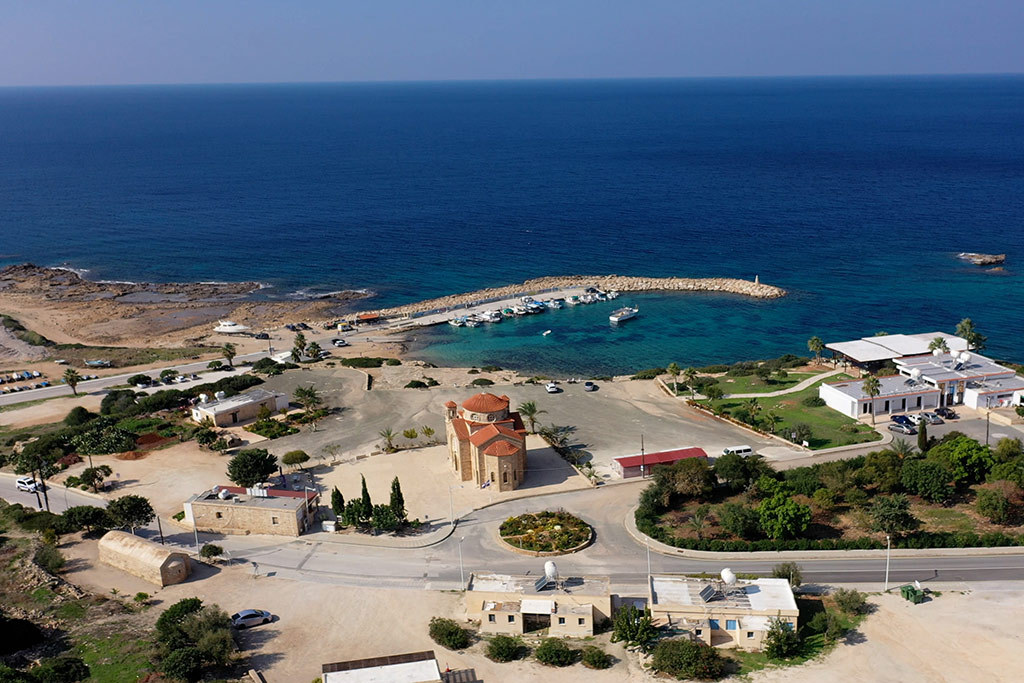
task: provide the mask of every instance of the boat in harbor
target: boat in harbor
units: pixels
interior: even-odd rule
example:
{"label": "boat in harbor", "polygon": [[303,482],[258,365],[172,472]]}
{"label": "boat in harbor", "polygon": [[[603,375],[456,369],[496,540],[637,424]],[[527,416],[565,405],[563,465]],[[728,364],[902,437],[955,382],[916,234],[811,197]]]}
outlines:
{"label": "boat in harbor", "polygon": [[508,307],[501,310],[502,317],[509,318],[516,316],[514,309],[510,307]]}
{"label": "boat in harbor", "polygon": [[466,325],[466,317],[456,317],[448,320],[449,324],[456,327],[461,327]]}
{"label": "boat in harbor", "polygon": [[581,303],[580,297],[576,295],[572,295],[565,300],[565,303],[570,306],[575,306]]}
{"label": "boat in harbor", "polygon": [[620,296],[619,292],[615,290],[612,290],[607,293],[607,296],[608,300],[613,300],[619,297]]}
{"label": "boat in harbor", "polygon": [[562,309],[564,305],[564,299],[559,298],[555,298],[547,301],[548,307],[552,309]]}
{"label": "boat in harbor", "polygon": [[609,319],[611,323],[620,323],[634,318],[638,315],[639,309],[637,308],[627,306],[616,310],[610,314]]}

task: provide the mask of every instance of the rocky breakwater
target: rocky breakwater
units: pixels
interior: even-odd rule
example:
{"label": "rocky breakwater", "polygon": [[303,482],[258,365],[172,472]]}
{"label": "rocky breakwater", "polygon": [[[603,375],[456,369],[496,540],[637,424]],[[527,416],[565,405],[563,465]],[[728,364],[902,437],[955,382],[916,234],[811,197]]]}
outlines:
{"label": "rocky breakwater", "polygon": [[666,278],[605,275],[591,276],[578,275],[574,276],[554,276],[531,279],[522,283],[436,298],[407,305],[370,311],[386,317],[407,315],[473,305],[488,300],[517,297],[526,294],[537,295],[546,290],[567,290],[594,287],[603,291],[636,292],[688,291],[701,292],[723,292],[759,298],[778,298],[786,295],[786,291],[778,287],[761,283],[757,279],[753,281],[733,278]]}

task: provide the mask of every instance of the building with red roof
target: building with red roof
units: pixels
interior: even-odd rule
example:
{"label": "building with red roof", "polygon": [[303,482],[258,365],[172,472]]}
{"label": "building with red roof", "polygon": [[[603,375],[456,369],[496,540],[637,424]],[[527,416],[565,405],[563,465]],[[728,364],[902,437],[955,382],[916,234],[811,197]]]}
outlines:
{"label": "building with red roof", "polygon": [[658,465],[670,465],[680,460],[691,458],[709,458],[702,448],[693,447],[688,448],[618,457],[613,459],[613,470],[623,478],[630,478],[638,476],[643,476],[650,473],[652,467]]}
{"label": "building with red roof", "polygon": [[452,401],[445,403],[446,434],[451,464],[463,481],[472,481],[479,486],[493,486],[502,492],[516,489],[524,479],[526,467],[526,432],[520,414],[510,410],[510,398],[487,393],[479,393],[464,401],[461,406]]}

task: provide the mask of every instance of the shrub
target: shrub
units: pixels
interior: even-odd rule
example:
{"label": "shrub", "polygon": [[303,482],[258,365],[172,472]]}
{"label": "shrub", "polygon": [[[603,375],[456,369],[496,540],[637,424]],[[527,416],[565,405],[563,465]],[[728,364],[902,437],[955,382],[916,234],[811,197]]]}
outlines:
{"label": "shrub", "polygon": [[290,466],[300,466],[309,461],[310,457],[305,451],[299,450],[293,450],[285,453],[282,457],[282,464]]}
{"label": "shrub", "polygon": [[830,643],[834,642],[844,634],[845,630],[835,612],[828,610],[823,610],[815,614],[805,625],[806,630],[810,633],[823,635],[826,641]]}
{"label": "shrub", "polygon": [[772,578],[784,578],[789,580],[791,586],[795,588],[800,586],[802,581],[802,574],[800,566],[796,563],[791,561],[781,563],[774,566],[772,570]]}
{"label": "shrub", "polygon": [[631,379],[636,380],[652,380],[666,373],[666,368],[659,367],[657,368],[651,368],[639,371],[632,376]]}
{"label": "shrub", "polygon": [[832,596],[835,601],[838,608],[844,612],[852,615],[863,614],[867,612],[868,607],[865,594],[855,589],[840,588],[833,591]]}
{"label": "shrub", "polygon": [[430,620],[428,632],[431,638],[438,644],[450,650],[460,650],[469,646],[470,640],[468,631],[460,626],[452,619],[438,617],[434,617]]}
{"label": "shrub", "polygon": [[36,550],[33,558],[35,563],[50,574],[56,574],[60,572],[65,565],[65,559],[58,549],[52,545],[44,544]]}
{"label": "shrub", "polygon": [[349,358],[344,358],[340,359],[341,365],[346,367],[363,368],[378,368],[385,364],[391,366],[400,365],[401,362],[397,359],[390,358],[370,357],[353,357]]}
{"label": "shrub", "polygon": [[98,416],[81,406],[76,406],[66,415],[62,423],[67,426],[79,426],[87,423]]}
{"label": "shrub", "polygon": [[680,679],[716,680],[723,675],[725,663],[720,653],[715,649],[703,643],[674,639],[660,641],[653,650],[652,667],[655,671],[666,673]]}
{"label": "shrub", "polygon": [[821,407],[826,405],[826,401],[819,396],[812,396],[814,395],[803,398],[801,402],[803,406],[808,407]]}
{"label": "shrub", "polygon": [[131,411],[135,408],[135,404],[136,392],[125,389],[115,389],[108,392],[101,401],[100,411],[101,415],[113,415],[124,414]]}
{"label": "shrub", "polygon": [[521,641],[517,638],[505,635],[495,635],[489,642],[487,646],[487,656],[494,661],[499,662],[508,662],[517,659],[521,656],[522,645]]}
{"label": "shrub", "polygon": [[38,666],[30,670],[31,677],[39,683],[76,683],[88,679],[91,674],[88,666],[80,658],[69,656],[59,656],[42,660]]}
{"label": "shrub", "polygon": [[630,646],[637,646],[645,653],[657,635],[649,608],[642,611],[632,603],[616,612],[613,622],[613,631],[611,642],[623,642]]}
{"label": "shrub", "polygon": [[485,386],[491,386],[495,384],[492,380],[485,378],[475,378],[471,383],[472,386],[476,386],[480,387]]}
{"label": "shrub", "polygon": [[582,648],[582,662],[587,668],[594,669],[609,669],[612,663],[611,656],[604,652],[600,647],[589,645]]}
{"label": "shrub", "polygon": [[149,601],[151,596],[147,593],[143,592],[138,592],[134,595],[133,600],[134,602],[141,605],[146,605]]}
{"label": "shrub", "polygon": [[203,545],[200,551],[200,556],[205,559],[213,559],[222,556],[224,552],[223,548],[219,545],[207,543]]}
{"label": "shrub", "polygon": [[403,387],[405,388],[420,389],[428,387],[427,383],[423,381],[419,380],[411,380]]}
{"label": "shrub", "polygon": [[197,679],[202,670],[203,664],[203,654],[197,647],[185,647],[173,651],[164,659],[161,668],[162,672],[171,678],[186,681],[193,681]]}
{"label": "shrub", "polygon": [[797,653],[800,646],[800,639],[792,625],[778,618],[770,618],[768,631],[766,633],[763,645],[763,652],[771,659],[782,659],[790,657]]}
{"label": "shrub", "polygon": [[543,664],[550,666],[564,667],[573,664],[576,658],[576,651],[571,648],[563,641],[557,638],[545,638],[537,648],[534,654],[537,660]]}
{"label": "shrub", "polygon": [[978,489],[975,505],[977,512],[996,524],[1004,524],[1008,522],[1011,516],[1012,506],[1010,501],[1004,491],[993,488]]}

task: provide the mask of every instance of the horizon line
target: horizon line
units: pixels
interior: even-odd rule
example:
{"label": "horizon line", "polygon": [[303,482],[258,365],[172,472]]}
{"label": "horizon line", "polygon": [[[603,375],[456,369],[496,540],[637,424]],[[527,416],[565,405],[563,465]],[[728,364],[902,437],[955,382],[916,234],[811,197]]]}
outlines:
{"label": "horizon line", "polygon": [[204,81],[194,82],[178,81],[156,82],[20,84],[0,84],[0,89],[87,88],[157,87],[179,87],[242,86],[259,85],[268,86],[309,85],[386,85],[441,84],[522,83],[620,81],[699,81],[722,80],[796,80],[830,79],[903,78],[955,78],[1024,76],[1024,72],[925,72],[921,73],[809,74],[769,75],[683,76],[623,76],[487,78],[389,79],[265,81]]}

